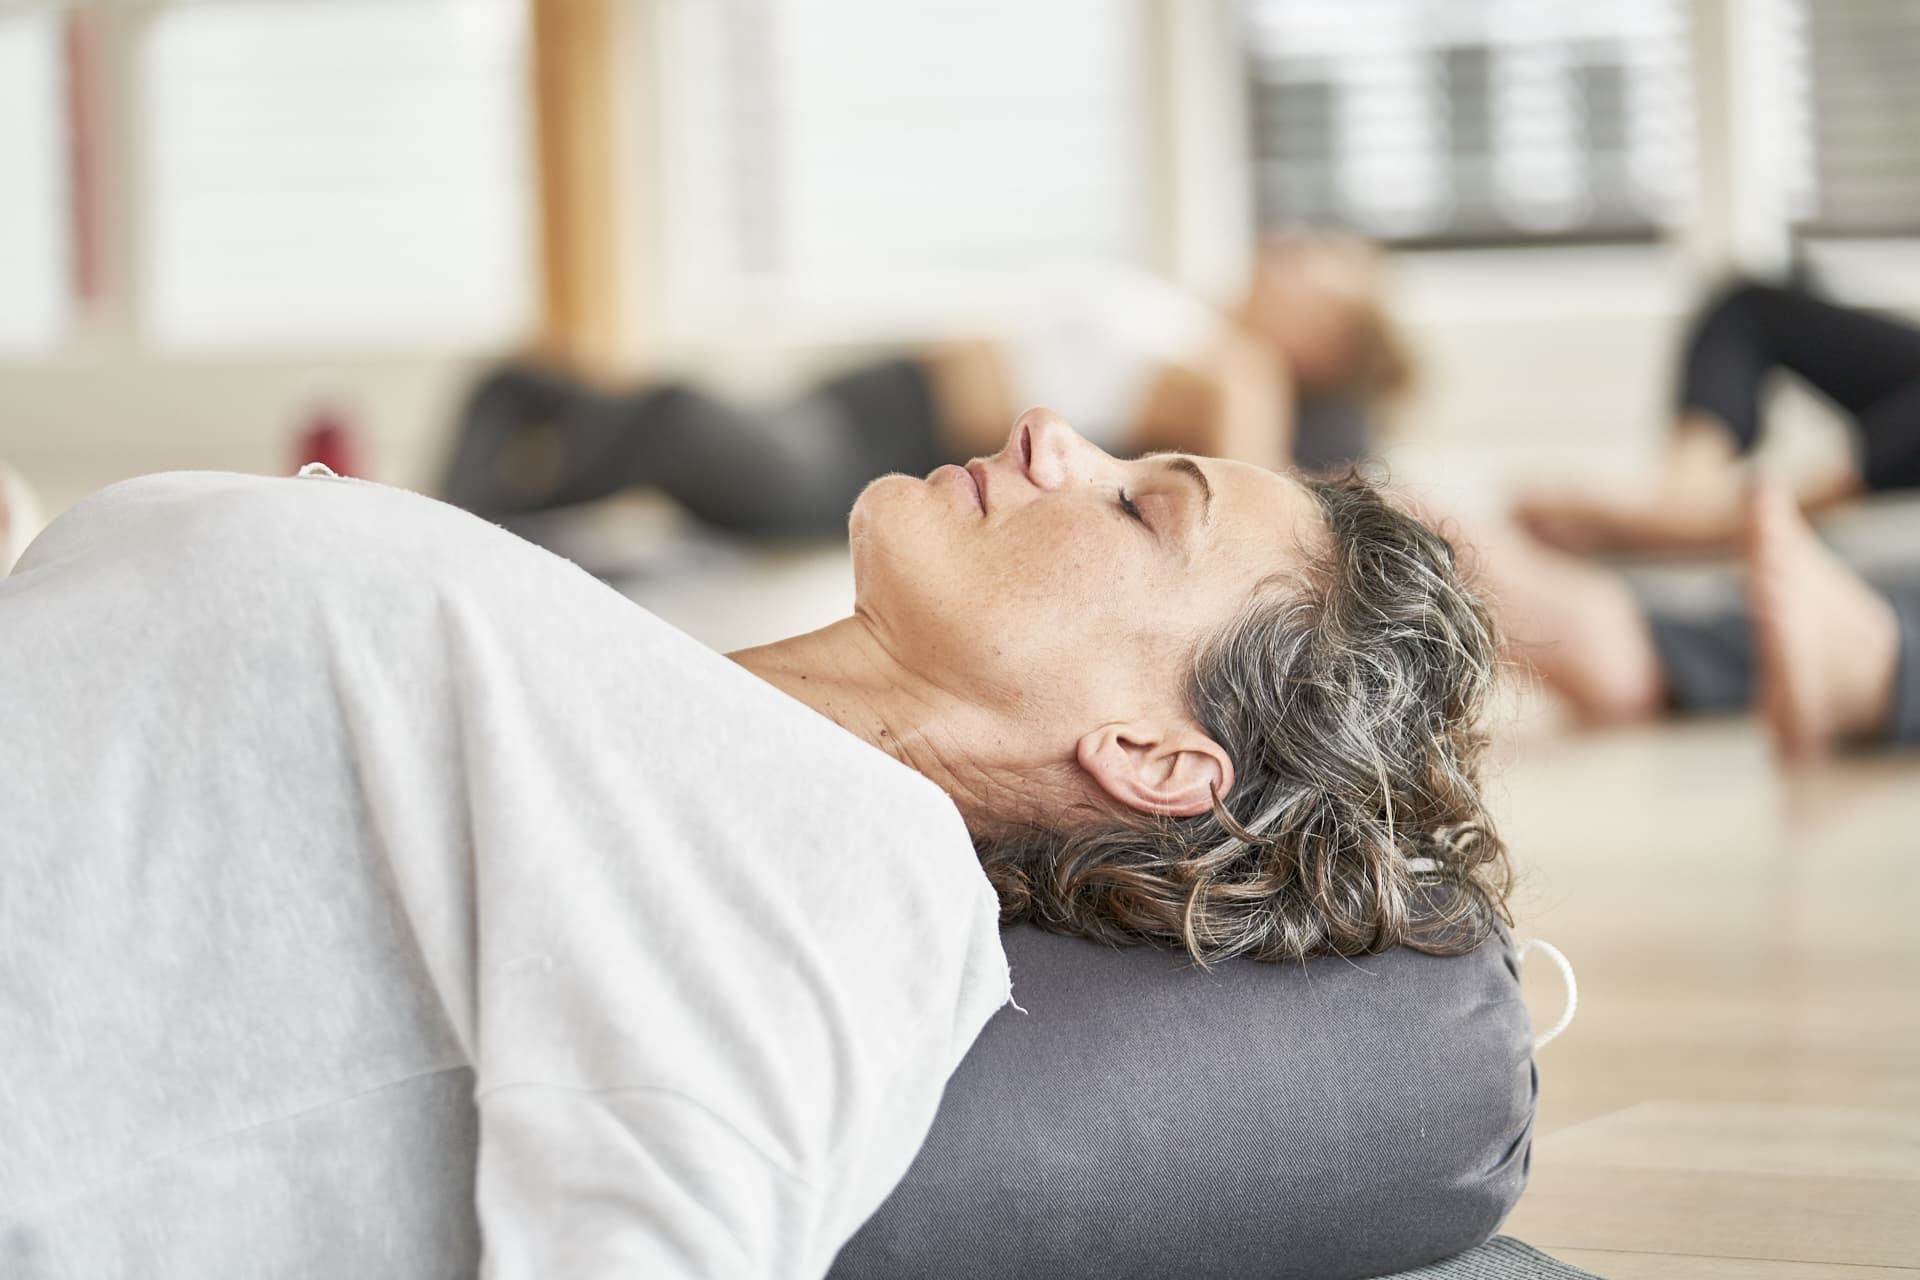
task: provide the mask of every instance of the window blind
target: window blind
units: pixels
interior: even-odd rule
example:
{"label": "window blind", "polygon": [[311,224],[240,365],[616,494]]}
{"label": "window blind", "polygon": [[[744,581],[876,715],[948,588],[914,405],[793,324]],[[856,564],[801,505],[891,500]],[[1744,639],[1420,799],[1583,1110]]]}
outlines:
{"label": "window blind", "polygon": [[146,249],[143,319],[148,335],[160,345],[198,347],[322,341],[345,344],[498,342],[519,334],[532,312],[535,249],[526,36],[520,0],[208,0],[156,10],[139,52]]}
{"label": "window blind", "polygon": [[677,171],[672,258],[689,289],[727,280],[801,296],[868,292],[1045,258],[1139,255],[1146,230],[1148,125],[1140,6],[1111,0],[913,0],[693,0],[678,6],[680,87],[672,114]]}
{"label": "window blind", "polygon": [[1256,215],[1267,229],[1299,224],[1346,228],[1393,241],[1507,242],[1649,234],[1680,217],[1692,195],[1692,126],[1684,0],[1621,0],[1605,5],[1559,0],[1242,0],[1240,12],[1249,76]]}
{"label": "window blind", "polygon": [[1803,223],[1810,232],[1840,235],[1920,233],[1920,85],[1920,6],[1909,0],[1800,0],[1810,88],[1814,194]]}
{"label": "window blind", "polygon": [[0,349],[42,350],[60,340],[71,316],[71,251],[68,223],[69,198],[62,47],[62,14],[50,10],[0,11],[0,181],[5,183],[0,199],[0,304]]}

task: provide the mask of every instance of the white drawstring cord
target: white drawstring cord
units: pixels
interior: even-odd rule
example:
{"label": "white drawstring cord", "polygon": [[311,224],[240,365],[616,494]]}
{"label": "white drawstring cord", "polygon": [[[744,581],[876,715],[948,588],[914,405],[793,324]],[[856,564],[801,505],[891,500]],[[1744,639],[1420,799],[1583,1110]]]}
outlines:
{"label": "white drawstring cord", "polygon": [[[1566,988],[1566,1003],[1560,1018],[1549,1030],[1535,1038],[1533,1047],[1536,1052],[1562,1033],[1573,1021],[1577,1009],[1578,991],[1576,978],[1571,964],[1562,952],[1551,944],[1537,938],[1530,938],[1521,942],[1515,953],[1517,958],[1523,961],[1530,950],[1537,949],[1546,955],[1560,973]],[[1407,860],[1408,869],[1416,875],[1432,873],[1438,869],[1438,862],[1430,858],[1411,858]]]}
{"label": "white drawstring cord", "polygon": [[1564,1031],[1573,1021],[1577,1007],[1578,989],[1573,967],[1563,953],[1551,944],[1537,938],[1528,938],[1520,944],[1515,956],[1524,961],[1529,951],[1537,949],[1546,955],[1559,971],[1566,987],[1566,1000],[1564,1009],[1558,1021],[1548,1030],[1535,1038],[1533,1047],[1537,1052]]}

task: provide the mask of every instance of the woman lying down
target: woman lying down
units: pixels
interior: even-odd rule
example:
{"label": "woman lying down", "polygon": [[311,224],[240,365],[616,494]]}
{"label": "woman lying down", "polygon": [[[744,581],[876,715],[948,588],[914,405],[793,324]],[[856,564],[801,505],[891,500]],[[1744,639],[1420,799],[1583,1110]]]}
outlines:
{"label": "woman lying down", "polygon": [[991,458],[870,485],[850,515],[856,586],[852,616],[807,636],[720,657],[567,564],[451,507],[359,481],[175,473],[115,485],[54,522],[0,586],[0,1273],[9,1277],[412,1276],[817,1276],[908,1168],[949,1075],[1010,988],[996,926],[1016,918],[1106,941],[1183,947],[1197,960],[1473,946],[1501,913],[1506,858],[1480,803],[1477,719],[1495,643],[1444,542],[1360,483],[1326,484],[1185,455],[1117,461],[1035,409]]}

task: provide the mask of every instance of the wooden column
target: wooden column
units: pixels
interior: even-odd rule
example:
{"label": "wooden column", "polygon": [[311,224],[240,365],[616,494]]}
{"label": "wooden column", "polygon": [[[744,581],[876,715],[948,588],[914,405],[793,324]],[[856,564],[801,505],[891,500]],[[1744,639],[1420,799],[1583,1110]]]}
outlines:
{"label": "wooden column", "polygon": [[611,0],[529,0],[539,181],[542,306],[538,345],[544,354],[589,373],[609,371],[621,338],[617,261],[617,211],[613,112]]}

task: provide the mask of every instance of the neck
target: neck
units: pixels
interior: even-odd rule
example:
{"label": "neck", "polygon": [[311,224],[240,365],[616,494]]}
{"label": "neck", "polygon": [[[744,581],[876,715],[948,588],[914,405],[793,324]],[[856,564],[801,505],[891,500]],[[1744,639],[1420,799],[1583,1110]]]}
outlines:
{"label": "neck", "polygon": [[816,631],[726,655],[740,666],[932,780],[946,792],[972,826],[989,813],[989,770],[965,744],[983,739],[973,732],[984,714],[973,703],[919,674],[895,658],[869,619],[857,613]]}

